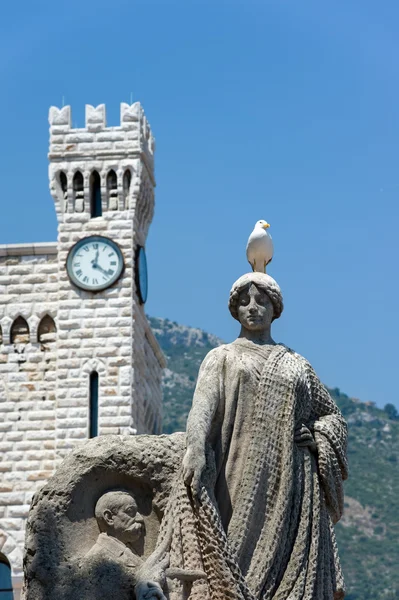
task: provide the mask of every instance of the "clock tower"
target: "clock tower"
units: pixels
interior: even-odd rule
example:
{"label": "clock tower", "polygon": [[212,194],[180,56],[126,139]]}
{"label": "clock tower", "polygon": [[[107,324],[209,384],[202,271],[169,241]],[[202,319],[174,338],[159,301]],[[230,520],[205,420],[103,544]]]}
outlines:
{"label": "clock tower", "polygon": [[71,107],[51,108],[49,114],[50,130],[49,173],[51,193],[54,199],[58,221],[58,255],[57,364],[56,377],[55,436],[57,457],[62,457],[81,440],[102,434],[159,433],[161,426],[161,376],[164,358],[147,321],[144,306],[147,295],[145,244],[154,209],[154,159],[155,141],[141,105],[137,102],[132,105],[121,103],[120,126],[107,128],[105,106],[86,106],[86,127],[71,128]]}

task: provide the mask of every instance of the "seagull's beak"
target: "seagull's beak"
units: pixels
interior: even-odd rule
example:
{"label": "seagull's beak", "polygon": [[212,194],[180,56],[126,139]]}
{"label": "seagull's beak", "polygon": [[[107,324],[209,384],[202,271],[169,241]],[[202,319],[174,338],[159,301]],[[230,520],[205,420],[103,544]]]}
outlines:
{"label": "seagull's beak", "polygon": [[268,229],[270,226],[270,224],[266,222],[261,226],[265,229]]}

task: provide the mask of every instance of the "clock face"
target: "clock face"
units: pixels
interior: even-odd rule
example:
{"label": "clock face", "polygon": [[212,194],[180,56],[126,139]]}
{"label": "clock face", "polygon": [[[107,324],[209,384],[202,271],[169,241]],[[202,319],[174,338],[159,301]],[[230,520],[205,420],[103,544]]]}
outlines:
{"label": "clock face", "polygon": [[143,246],[138,246],[136,254],[136,283],[138,295],[141,303],[143,304],[146,302],[148,294],[148,283],[147,264],[145,250]]}
{"label": "clock face", "polygon": [[67,260],[67,272],[72,282],[81,289],[96,292],[107,288],[117,281],[123,270],[124,265],[122,252],[117,244],[108,238],[100,236],[91,236],[81,240],[73,246],[69,253]]}

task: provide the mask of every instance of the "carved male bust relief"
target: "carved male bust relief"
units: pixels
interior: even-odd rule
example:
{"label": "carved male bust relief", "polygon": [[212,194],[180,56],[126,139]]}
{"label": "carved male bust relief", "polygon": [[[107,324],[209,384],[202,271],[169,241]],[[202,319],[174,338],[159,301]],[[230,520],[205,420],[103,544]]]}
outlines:
{"label": "carved male bust relief", "polygon": [[91,564],[108,569],[115,563],[123,568],[123,572],[127,580],[131,579],[131,587],[137,600],[166,600],[162,590],[162,585],[165,581],[165,575],[164,570],[168,564],[168,558],[163,550],[159,550],[144,561],[141,557],[143,552],[145,531],[144,519],[138,510],[137,502],[132,494],[123,490],[112,490],[103,494],[96,503],[95,516],[99,527],[100,533],[95,544],[89,552],[86,557]]}

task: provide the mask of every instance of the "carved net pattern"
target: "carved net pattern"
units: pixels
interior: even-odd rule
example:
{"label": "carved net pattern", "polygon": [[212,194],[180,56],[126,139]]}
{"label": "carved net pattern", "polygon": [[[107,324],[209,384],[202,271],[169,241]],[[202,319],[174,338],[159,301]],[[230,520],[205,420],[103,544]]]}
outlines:
{"label": "carved net pattern", "polygon": [[[338,600],[344,597],[344,587],[332,523],[341,518],[343,502],[342,482],[347,476],[346,457],[346,425],[338,409],[308,363],[301,357],[281,346],[267,360],[260,378],[253,414],[254,419],[238,500],[226,537],[212,494],[212,487],[202,487],[198,503],[193,502],[179,475],[164,520],[172,519],[175,528],[170,561],[197,569],[202,567],[207,576],[207,589],[199,582],[188,592],[181,589],[171,592],[170,600],[186,599],[283,600]],[[293,439],[298,406],[311,406],[310,417],[318,447],[318,460],[309,451],[294,448]],[[276,435],[267,435],[272,430]]]}

